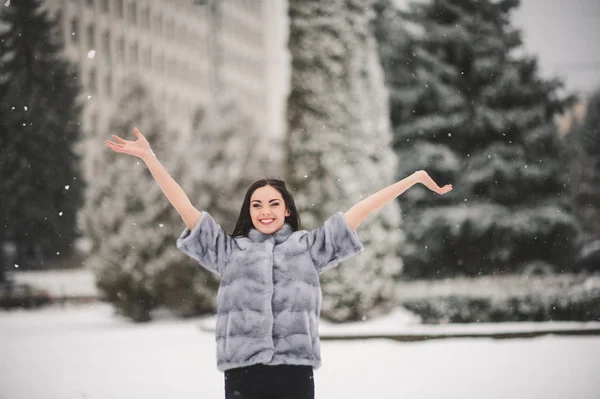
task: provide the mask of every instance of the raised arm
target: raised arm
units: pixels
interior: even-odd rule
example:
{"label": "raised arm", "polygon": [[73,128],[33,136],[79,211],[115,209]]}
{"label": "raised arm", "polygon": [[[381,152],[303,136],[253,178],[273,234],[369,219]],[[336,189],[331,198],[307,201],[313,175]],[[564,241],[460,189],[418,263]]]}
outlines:
{"label": "raised arm", "polygon": [[344,219],[353,231],[366,219],[368,215],[394,199],[403,193],[415,184],[420,183],[424,185],[433,191],[439,194],[444,194],[452,190],[452,185],[445,185],[443,188],[438,186],[425,171],[421,170],[381,190],[361,201],[344,213]]}
{"label": "raised arm", "polygon": [[134,133],[138,138],[135,142],[122,139],[116,135],[112,135],[116,142],[106,140],[106,145],[114,151],[128,154],[136,156],[143,160],[163,192],[169,201],[179,213],[187,227],[193,229],[200,217],[201,213],[191,203],[188,197],[179,185],[169,174],[157,159],[146,138],[141,134],[137,128],[134,128]]}

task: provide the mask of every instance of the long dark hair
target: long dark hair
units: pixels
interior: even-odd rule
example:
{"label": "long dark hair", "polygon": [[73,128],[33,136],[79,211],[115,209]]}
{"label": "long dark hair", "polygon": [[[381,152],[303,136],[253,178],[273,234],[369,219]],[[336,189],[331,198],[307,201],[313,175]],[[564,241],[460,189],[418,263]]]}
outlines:
{"label": "long dark hair", "polygon": [[300,218],[293,198],[291,194],[288,190],[284,181],[273,178],[268,178],[255,181],[248,189],[245,195],[244,199],[236,225],[231,236],[243,236],[247,237],[250,229],[254,227],[250,215],[250,203],[251,197],[255,190],[268,185],[274,187],[281,195],[286,207],[290,211],[290,216],[286,216],[284,223],[288,223],[292,227],[292,231],[297,231],[300,227]]}

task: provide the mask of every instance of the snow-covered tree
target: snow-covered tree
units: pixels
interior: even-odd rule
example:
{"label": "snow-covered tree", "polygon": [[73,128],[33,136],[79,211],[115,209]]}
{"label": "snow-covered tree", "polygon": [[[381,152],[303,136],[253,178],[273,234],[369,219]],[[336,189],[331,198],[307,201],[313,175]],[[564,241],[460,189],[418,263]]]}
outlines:
{"label": "snow-covered tree", "polygon": [[[383,76],[370,24],[372,16],[371,2],[363,0],[346,0],[316,1],[293,0],[289,2],[290,29],[289,49],[292,57],[291,88],[287,109],[288,129],[286,144],[286,180],[294,196],[305,228],[314,228],[320,225],[334,212],[345,211],[360,200],[393,182],[396,168],[395,157],[390,147],[391,137],[387,113],[387,95],[383,83]],[[365,247],[364,253],[347,261],[322,275],[323,299],[323,316],[336,321],[357,320],[387,311],[394,303],[394,278],[402,272],[402,260],[397,254],[403,240],[398,204],[394,202],[371,215],[360,227],[358,233]]]}
{"label": "snow-covered tree", "polygon": [[81,136],[79,122],[81,105],[77,100],[80,89],[76,67],[60,56],[62,45],[55,31],[56,24],[43,9],[39,0],[22,0],[0,9],[0,255],[3,241],[15,242],[17,253],[14,262],[22,268],[45,265],[71,254],[73,241],[80,235],[76,222],[77,214],[82,205],[84,184],[80,174],[80,160],[74,149]]}
{"label": "snow-covered tree", "polygon": [[391,100],[391,118],[394,131],[394,148],[399,157],[398,177],[419,168],[426,170],[441,184],[452,183],[455,190],[444,196],[432,195],[418,185],[400,197],[407,235],[407,244],[403,253],[406,276],[419,277],[504,272],[522,269],[530,262],[547,262],[549,269],[562,270],[570,265],[576,228],[567,186],[568,170],[564,148],[556,131],[554,118],[571,99],[559,97],[560,81],[540,79],[536,58],[522,54],[520,32],[510,25],[510,12],[519,4],[518,0],[436,0],[411,4],[405,12],[398,11],[390,0],[379,0],[375,28]]}
{"label": "snow-covered tree", "polygon": [[[191,136],[187,139],[175,140],[173,148],[169,149],[177,158],[170,169],[192,202],[198,209],[208,211],[227,232],[232,233],[246,191],[250,184],[262,174],[269,175],[275,170],[267,163],[269,159],[268,152],[259,148],[258,132],[253,126],[251,119],[243,115],[233,99],[225,93],[221,93],[217,104],[213,104],[209,109],[198,109],[195,113]],[[209,309],[216,310],[216,296],[218,288],[218,277],[198,265],[194,259],[186,258],[157,275],[155,288],[163,303],[169,307],[179,309],[179,313],[188,315],[201,313]],[[177,232],[177,236],[181,233],[184,227],[180,220],[177,226],[182,226]],[[277,148],[268,148],[269,152]]]}
{"label": "snow-covered tree", "polygon": [[575,125],[568,139],[574,141],[577,156],[575,160],[575,195],[577,215],[582,227],[581,241],[584,243],[600,239],[600,90],[596,90],[587,101],[585,117],[581,124]]}
{"label": "snow-covered tree", "polygon": [[188,158],[188,170],[183,172],[182,182],[193,198],[192,202],[202,209],[206,209],[227,232],[232,232],[234,227],[247,189],[257,179],[277,173],[278,167],[270,162],[270,153],[282,150],[276,146],[261,147],[259,133],[251,118],[243,113],[233,97],[225,92],[220,94],[217,104],[213,104],[210,108],[197,110],[194,119],[193,132],[188,141],[181,141],[182,149],[179,153],[185,153]]}
{"label": "snow-covered tree", "polygon": [[[156,291],[157,276],[172,267],[176,268],[184,259],[174,243],[182,228],[181,218],[169,203],[142,160],[107,150],[102,141],[110,137],[96,138],[97,144],[105,150],[94,154],[93,167],[93,177],[86,192],[86,203],[80,219],[91,245],[90,255],[85,264],[95,272],[98,286],[105,296],[120,312],[136,321],[148,321],[151,317],[151,310],[161,302],[160,293]],[[124,89],[121,100],[116,104],[110,124],[109,131],[126,139],[133,139],[133,127],[137,127],[146,137],[165,167],[169,170],[169,157],[172,157],[170,145],[177,138],[167,136],[163,122],[156,117],[157,112],[149,94],[140,82],[130,79],[130,85]]]}

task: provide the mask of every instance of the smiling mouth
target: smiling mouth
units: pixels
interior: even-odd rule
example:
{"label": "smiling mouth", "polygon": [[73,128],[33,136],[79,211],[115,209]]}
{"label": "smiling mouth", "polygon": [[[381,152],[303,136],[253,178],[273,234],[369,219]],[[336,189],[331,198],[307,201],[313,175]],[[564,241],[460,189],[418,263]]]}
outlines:
{"label": "smiling mouth", "polygon": [[273,223],[274,221],[274,219],[263,219],[259,220],[261,224],[265,225],[269,225]]}

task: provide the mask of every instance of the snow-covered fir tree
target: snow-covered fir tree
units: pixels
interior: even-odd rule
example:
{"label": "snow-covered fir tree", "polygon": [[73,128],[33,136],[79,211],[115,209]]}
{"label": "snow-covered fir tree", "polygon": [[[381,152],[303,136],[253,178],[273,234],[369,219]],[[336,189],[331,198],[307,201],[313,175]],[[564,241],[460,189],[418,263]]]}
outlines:
{"label": "snow-covered fir tree", "polygon": [[[329,216],[338,211],[345,211],[365,197],[394,182],[396,167],[395,157],[390,147],[391,139],[387,114],[387,97],[375,42],[369,24],[372,17],[371,2],[362,0],[344,0],[316,1],[292,0],[289,4],[290,28],[289,49],[292,57],[291,88],[287,107],[288,131],[286,143],[286,180],[293,194],[305,228],[310,229],[321,225]],[[385,312],[394,304],[394,279],[402,271],[402,260],[397,254],[404,238],[400,229],[401,218],[397,203],[393,202],[371,215],[359,228],[358,233],[365,247],[364,253],[347,261],[322,275],[323,299],[322,316],[336,321],[355,320]]]}
{"label": "snow-covered fir tree", "polygon": [[574,164],[575,173],[574,188],[577,216],[581,224],[581,231],[580,242],[585,243],[595,240],[600,240],[600,90],[596,90],[587,100],[586,111],[583,121],[573,127],[567,139],[574,142],[576,150],[576,156]]}
{"label": "snow-covered fir tree", "polygon": [[[77,224],[77,214],[83,203],[84,184],[80,171],[80,159],[75,147],[82,134],[79,124],[81,105],[77,98],[81,89],[75,65],[60,57],[63,45],[56,30],[56,24],[43,9],[40,0],[22,0],[0,9],[0,257],[3,256],[3,242],[12,241],[16,246],[16,258],[9,264],[15,271],[15,263],[20,270],[30,267],[51,266],[54,261],[62,261],[70,255],[74,241],[80,234]],[[6,261],[0,258],[0,269]]]}
{"label": "snow-covered fir tree", "polygon": [[520,32],[510,25],[510,12],[519,4],[518,0],[437,0],[412,4],[402,13],[388,0],[379,0],[375,26],[387,84],[391,94],[391,117],[394,130],[394,148],[399,157],[398,177],[416,169],[425,169],[440,184],[453,183],[454,190],[446,196],[433,196],[418,185],[400,197],[408,241],[403,253],[406,276],[424,277],[505,272],[524,269],[532,262],[545,262],[547,269],[566,270],[571,263],[576,225],[567,188],[568,168],[565,164],[564,146],[557,134],[553,119],[571,99],[559,97],[560,81],[542,79],[539,75],[536,58],[522,54]]}
{"label": "snow-covered fir tree", "polygon": [[182,182],[194,204],[210,213],[226,232],[232,232],[238,217],[245,193],[251,183],[260,178],[276,174],[280,167],[270,162],[269,153],[282,150],[276,146],[260,147],[260,135],[251,117],[243,113],[232,95],[222,91],[210,108],[197,110],[194,119],[191,136],[187,140],[181,141],[181,154],[185,153],[188,158],[188,171],[183,171]]}
{"label": "snow-covered fir tree", "polygon": [[[80,217],[80,222],[92,244],[89,257],[84,263],[95,272],[97,285],[103,294],[121,313],[135,321],[147,321],[151,319],[151,309],[164,302],[163,291],[156,286],[168,283],[161,279],[168,271],[177,270],[185,258],[175,246],[175,241],[182,229],[181,218],[170,204],[142,160],[105,149],[99,137],[97,145],[106,150],[95,153],[93,163],[94,173],[87,190],[85,207]],[[164,124],[157,116],[157,112],[148,92],[140,82],[132,78],[115,107],[108,131],[125,139],[134,140],[133,127],[137,127],[148,140],[166,169],[170,169],[169,157],[175,157],[170,148],[176,137],[167,137]],[[174,308],[182,303],[168,303]]]}

